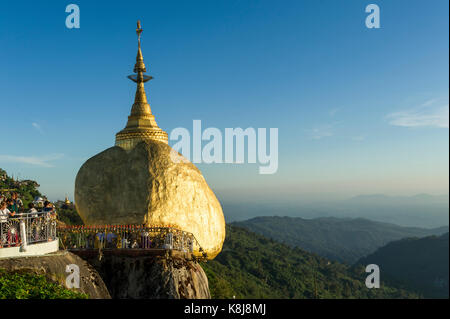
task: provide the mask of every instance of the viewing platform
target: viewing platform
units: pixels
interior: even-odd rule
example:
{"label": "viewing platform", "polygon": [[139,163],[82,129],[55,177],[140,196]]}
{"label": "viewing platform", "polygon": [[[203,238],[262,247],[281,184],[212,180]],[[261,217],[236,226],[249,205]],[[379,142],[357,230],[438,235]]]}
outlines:
{"label": "viewing platform", "polygon": [[178,257],[193,260],[207,260],[207,255],[199,244],[195,237],[192,233],[184,231],[171,227],[158,227],[160,226],[149,227],[138,225],[107,225],[99,226],[86,225],[82,226],[62,226],[58,227],[58,234],[61,244],[61,248],[66,249],[80,256],[91,256],[100,254],[107,255],[134,256],[155,256]]}
{"label": "viewing platform", "polygon": [[0,217],[0,258],[4,258],[28,256],[37,256],[59,251],[59,242],[57,234],[57,223],[56,219],[52,218],[46,213],[23,213],[10,218],[3,216]]}
{"label": "viewing platform", "polygon": [[58,221],[47,213],[41,212],[39,213],[28,213],[17,215],[12,218],[2,218],[0,225],[0,258],[5,258],[27,256],[37,256],[55,252],[61,249],[70,251],[80,256],[90,257],[98,255],[143,256],[154,256],[183,258],[189,260],[206,260],[207,256],[193,234],[171,227],[148,227],[137,225],[112,225],[94,226],[90,225],[72,226],[58,226]]}

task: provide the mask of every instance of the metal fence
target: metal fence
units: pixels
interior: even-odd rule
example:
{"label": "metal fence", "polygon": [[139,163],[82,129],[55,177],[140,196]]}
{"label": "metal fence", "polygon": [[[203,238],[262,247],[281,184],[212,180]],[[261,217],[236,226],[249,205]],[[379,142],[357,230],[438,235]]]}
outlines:
{"label": "metal fence", "polygon": [[136,225],[70,226],[57,226],[57,220],[47,213],[39,212],[41,213],[27,213],[16,215],[13,217],[0,216],[0,248],[14,247],[59,239],[64,249],[77,249],[81,250],[96,249],[135,249],[152,250],[157,249],[174,250],[189,253],[199,259],[208,257],[192,233],[184,231],[171,227],[148,227]]}
{"label": "metal fence", "polygon": [[175,250],[192,253],[198,252],[202,258],[207,256],[192,233],[180,230],[170,227],[148,227],[136,225],[114,225],[92,226],[64,226],[58,227],[58,236],[65,249],[145,249],[149,250],[154,249],[160,249]]}
{"label": "metal fence", "polygon": [[57,239],[56,224],[57,226],[56,220],[47,213],[40,212],[42,213],[25,213],[16,215],[13,217],[6,217],[2,216],[0,220],[0,248],[15,247],[22,245],[24,241],[23,235],[25,237],[27,245],[42,242],[51,241]]}

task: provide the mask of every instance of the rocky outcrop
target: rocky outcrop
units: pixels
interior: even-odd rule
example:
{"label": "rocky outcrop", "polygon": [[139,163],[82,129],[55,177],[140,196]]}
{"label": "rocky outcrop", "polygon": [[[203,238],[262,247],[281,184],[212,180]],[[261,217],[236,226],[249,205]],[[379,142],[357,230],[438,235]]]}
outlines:
{"label": "rocky outcrop", "polygon": [[88,258],[84,257],[92,266],[94,266],[102,277],[112,297],[112,298],[129,299],[210,299],[210,294],[206,275],[201,267],[197,262],[175,257],[103,255],[100,259],[98,256]]}
{"label": "rocky outcrop", "polygon": [[92,299],[109,299],[111,298],[106,286],[99,274],[92,266],[78,256],[66,251],[61,251],[56,253],[40,256],[0,259],[0,269],[5,269],[8,271],[24,271],[37,274],[45,275],[48,280],[65,286],[67,276],[70,274],[66,272],[66,265],[76,264],[79,268],[80,280],[80,289],[72,288],[79,292],[87,294]]}
{"label": "rocky outcrop", "polygon": [[127,224],[154,226],[170,226],[193,234],[210,259],[214,258],[221,250],[225,237],[225,221],[221,205],[213,192],[209,187],[198,168],[165,143],[154,141],[146,141],[140,143],[129,152],[117,146],[110,148],[94,156],[84,163],[77,175],[75,185],[75,200],[77,210],[86,225]]}

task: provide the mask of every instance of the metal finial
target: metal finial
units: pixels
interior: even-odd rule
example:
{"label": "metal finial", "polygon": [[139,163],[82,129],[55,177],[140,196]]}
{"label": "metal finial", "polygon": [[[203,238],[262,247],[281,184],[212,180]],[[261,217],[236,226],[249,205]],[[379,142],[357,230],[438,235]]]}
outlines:
{"label": "metal finial", "polygon": [[[141,27],[140,19],[137,22],[137,27],[136,32],[138,36],[138,52],[136,58],[136,63],[133,71],[138,74],[128,76],[128,78],[137,83],[143,83],[149,81],[153,77],[149,76],[143,74],[147,71],[145,66],[141,49],[141,44],[140,37],[143,30]],[[142,89],[139,95],[143,100],[143,93],[145,96],[145,92],[143,90],[143,86]]]}
{"label": "metal finial", "polygon": [[140,37],[143,30],[141,27],[141,24],[139,19],[137,22],[137,27],[136,32],[138,36],[138,41],[140,46]]}

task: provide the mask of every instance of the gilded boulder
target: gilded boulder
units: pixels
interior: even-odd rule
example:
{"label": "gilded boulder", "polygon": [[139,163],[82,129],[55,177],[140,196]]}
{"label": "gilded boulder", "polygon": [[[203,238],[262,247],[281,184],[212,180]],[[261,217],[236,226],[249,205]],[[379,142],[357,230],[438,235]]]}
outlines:
{"label": "gilded boulder", "polygon": [[225,221],[221,205],[196,166],[176,152],[169,145],[158,141],[149,140],[138,143],[133,149],[128,151],[118,146],[112,147],[96,155],[85,162],[77,174],[75,185],[75,199],[76,207],[85,224],[92,225],[121,224],[131,224],[151,226],[170,226],[193,234],[210,259],[214,258],[221,250],[225,235]]}

